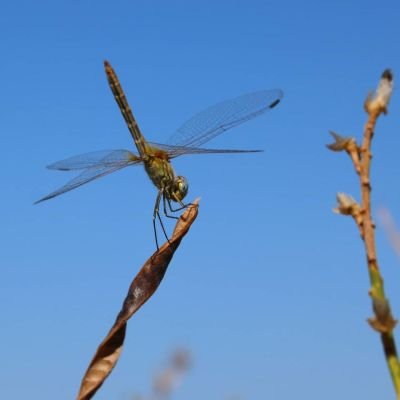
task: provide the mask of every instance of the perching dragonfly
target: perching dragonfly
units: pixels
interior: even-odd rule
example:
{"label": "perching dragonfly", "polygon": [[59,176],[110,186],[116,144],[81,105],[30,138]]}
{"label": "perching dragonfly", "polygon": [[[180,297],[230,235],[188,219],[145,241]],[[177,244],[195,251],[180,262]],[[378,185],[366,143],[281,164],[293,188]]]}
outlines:
{"label": "perching dragonfly", "polygon": [[[109,62],[104,61],[105,69],[109,85],[136,145],[138,155],[126,150],[99,151],[76,156],[50,164],[47,168],[63,171],[82,170],[82,173],[57,190],[38,200],[35,204],[48,200],[111,173],[129,166],[143,165],[151,180],[158,190],[153,213],[153,226],[157,248],[158,244],[156,229],[156,218],[158,218],[164,234],[168,238],[159,213],[160,202],[162,198],[164,214],[168,217],[177,218],[167,212],[174,213],[188,206],[182,202],[188,191],[188,183],[184,176],[176,176],[171,164],[170,160],[176,157],[187,154],[240,153],[258,152],[262,150],[205,149],[200,146],[225,131],[264,113],[278,105],[284,93],[279,89],[258,91],[218,103],[197,114],[183,124],[171,138],[168,145],[149,142],[145,139],[133,115],[117,76]],[[174,209],[171,202],[176,202],[180,206]]]}

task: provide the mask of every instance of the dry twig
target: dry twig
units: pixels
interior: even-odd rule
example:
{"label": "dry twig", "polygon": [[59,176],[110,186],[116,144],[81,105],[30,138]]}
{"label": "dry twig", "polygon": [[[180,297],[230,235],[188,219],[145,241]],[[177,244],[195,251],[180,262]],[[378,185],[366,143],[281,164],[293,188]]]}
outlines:
{"label": "dry twig", "polygon": [[368,116],[368,120],[365,126],[362,144],[359,146],[354,138],[344,137],[331,132],[335,142],[327,146],[331,151],[346,151],[353,163],[355,170],[359,177],[361,192],[361,204],[357,203],[351,196],[341,193],[337,195],[338,207],[333,211],[352,217],[356,223],[363,241],[367,258],[367,263],[371,286],[369,293],[372,300],[374,316],[368,319],[370,326],[380,334],[386,360],[398,398],[400,398],[400,365],[397,353],[393,332],[396,322],[392,315],[389,302],[385,294],[383,281],[377,261],[375,241],[375,226],[372,219],[371,204],[370,164],[372,159],[371,146],[376,122],[381,113],[386,114],[388,105],[392,91],[392,74],[390,70],[384,70],[376,93],[367,97],[364,106]]}
{"label": "dry twig", "polygon": [[190,355],[188,351],[183,349],[177,349],[172,356],[167,367],[163,369],[160,373],[155,376],[153,382],[153,389],[154,399],[169,399],[174,390],[179,386],[182,380],[184,375],[189,368],[190,364]]}
{"label": "dry twig", "polygon": [[187,372],[191,365],[191,356],[188,350],[181,348],[177,348],[171,355],[166,366],[158,373],[153,378],[153,384],[152,393],[146,396],[143,396],[139,394],[135,394],[132,398],[132,400],[165,400],[170,399],[173,393],[182,382],[184,376]]}
{"label": "dry twig", "polygon": [[198,214],[198,199],[193,204],[188,207],[179,219],[176,225],[171,240],[167,242],[149,258],[134,279],[129,289],[121,310],[112,328],[97,350],[82,380],[77,400],[87,400],[91,399],[114,368],[122,351],[126,330],[127,322],[130,317],[151,297],[158,287],[163,278],[174,253],[178,247],[183,237],[188,231]]}

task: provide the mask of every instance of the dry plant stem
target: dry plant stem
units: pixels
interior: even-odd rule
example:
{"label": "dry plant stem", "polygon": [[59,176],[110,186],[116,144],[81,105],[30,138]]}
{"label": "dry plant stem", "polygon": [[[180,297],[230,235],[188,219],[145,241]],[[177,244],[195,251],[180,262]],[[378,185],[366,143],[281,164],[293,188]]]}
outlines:
{"label": "dry plant stem", "polygon": [[[370,196],[371,192],[370,175],[370,165],[372,157],[371,150],[371,143],[377,118],[379,114],[375,113],[371,113],[365,127],[364,133],[364,137],[361,149],[361,169],[360,173],[361,189],[361,204],[363,217],[362,220],[362,228],[364,242],[367,256],[368,266],[372,283],[373,282],[372,277],[376,275],[371,273],[373,271],[379,271],[377,263],[375,247],[374,226],[372,221]],[[382,280],[379,284],[379,297],[383,296],[383,287]],[[378,290],[378,286],[374,285],[374,288]]]}
{"label": "dry plant stem", "polygon": [[[365,126],[361,154],[359,173],[361,188],[361,218],[355,218],[357,224],[360,230],[361,236],[364,242],[371,285],[370,295],[372,299],[375,316],[369,320],[372,327],[380,333],[385,356],[395,389],[398,397],[400,395],[400,364],[397,355],[396,345],[393,334],[393,329],[396,323],[391,314],[390,307],[385,295],[383,280],[380,273],[376,253],[374,226],[372,219],[371,208],[371,197],[370,166],[372,157],[371,152],[371,144],[377,119],[382,111],[378,110],[369,113],[369,118]],[[355,165],[356,170],[359,168]]]}
{"label": "dry plant stem", "polygon": [[198,199],[193,204],[188,207],[179,219],[176,225],[171,239],[162,246],[148,259],[134,279],[131,284],[121,310],[118,315],[114,324],[106,337],[99,346],[82,380],[77,400],[87,400],[91,399],[114,368],[122,351],[128,320],[154,293],[163,279],[169,264],[182,239],[186,234],[197,216],[198,212]]}

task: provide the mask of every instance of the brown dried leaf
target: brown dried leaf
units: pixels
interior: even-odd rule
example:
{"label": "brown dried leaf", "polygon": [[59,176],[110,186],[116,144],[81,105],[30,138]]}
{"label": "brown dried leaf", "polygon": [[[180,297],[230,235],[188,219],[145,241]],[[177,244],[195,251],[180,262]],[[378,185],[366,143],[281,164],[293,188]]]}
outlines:
{"label": "brown dried leaf", "polygon": [[82,380],[80,390],[76,400],[87,400],[91,399],[114,368],[122,351],[126,330],[126,325],[129,318],[151,297],[158,287],[163,278],[174,253],[185,235],[196,218],[198,213],[198,200],[194,200],[196,201],[186,209],[179,219],[176,225],[171,240],[167,242],[147,260],[131,284],[121,310],[118,315],[114,324],[107,336],[99,346]]}

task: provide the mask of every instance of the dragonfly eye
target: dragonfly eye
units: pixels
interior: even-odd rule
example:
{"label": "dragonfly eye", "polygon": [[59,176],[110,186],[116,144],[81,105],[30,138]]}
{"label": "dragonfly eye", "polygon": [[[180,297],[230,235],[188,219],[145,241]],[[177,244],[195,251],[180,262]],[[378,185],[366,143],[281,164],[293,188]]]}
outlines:
{"label": "dragonfly eye", "polygon": [[178,202],[182,200],[186,195],[188,191],[188,183],[185,177],[181,176],[178,176],[175,180],[174,191],[173,196]]}

